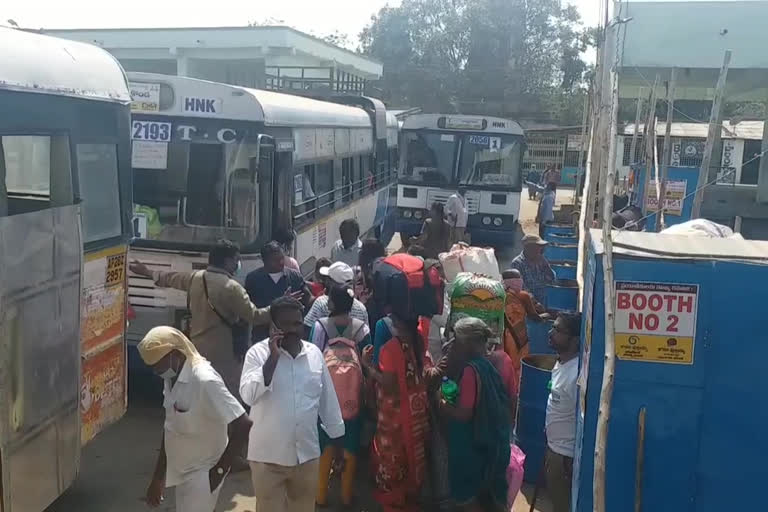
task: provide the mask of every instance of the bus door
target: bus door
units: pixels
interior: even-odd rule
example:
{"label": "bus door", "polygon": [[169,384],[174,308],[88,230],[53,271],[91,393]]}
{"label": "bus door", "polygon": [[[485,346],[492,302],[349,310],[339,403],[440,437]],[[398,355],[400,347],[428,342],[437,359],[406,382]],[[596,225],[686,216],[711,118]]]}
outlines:
{"label": "bus door", "polygon": [[273,186],[272,207],[273,214],[272,224],[273,234],[276,230],[287,229],[293,229],[293,214],[292,210],[293,198],[293,140],[278,140],[273,155],[273,171],[272,169],[274,188]]}
{"label": "bus door", "polygon": [[[61,494],[76,477],[80,458],[80,411],[78,405],[80,370],[80,322],[82,249],[79,206],[70,205],[14,214],[12,206],[8,216],[0,217],[0,307],[0,401],[0,408],[5,411],[0,436],[0,464],[3,490],[0,510],[13,511],[42,511]],[[6,158],[16,158],[20,153],[7,150]],[[15,206],[24,198],[12,197],[10,202]],[[4,165],[3,152],[0,148],[0,168]]]}

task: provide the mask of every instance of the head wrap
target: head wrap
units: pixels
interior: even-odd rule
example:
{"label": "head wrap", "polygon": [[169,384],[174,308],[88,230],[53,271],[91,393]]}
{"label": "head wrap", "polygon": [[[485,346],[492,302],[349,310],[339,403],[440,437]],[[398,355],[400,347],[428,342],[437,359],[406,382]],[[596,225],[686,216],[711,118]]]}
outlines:
{"label": "head wrap", "polygon": [[139,344],[137,348],[144,362],[150,366],[154,365],[169,353],[174,350],[181,352],[191,364],[195,364],[203,359],[191,341],[180,331],[172,327],[166,326],[159,326],[150,330]]}

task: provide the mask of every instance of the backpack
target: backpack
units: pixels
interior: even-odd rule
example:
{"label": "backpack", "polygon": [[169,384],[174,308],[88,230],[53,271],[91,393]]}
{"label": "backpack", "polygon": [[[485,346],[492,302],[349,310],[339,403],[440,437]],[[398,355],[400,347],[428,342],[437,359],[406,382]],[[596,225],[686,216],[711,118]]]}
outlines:
{"label": "backpack", "polygon": [[443,310],[444,292],[444,282],[440,274],[437,261],[429,259],[423,260],[417,257],[403,253],[399,253],[374,261],[372,271],[374,296],[378,305],[387,313],[393,312],[404,318],[410,318],[414,316],[425,316],[429,317],[441,314]]}
{"label": "backpack", "polygon": [[336,326],[328,317],[318,321],[326,336],[326,342],[323,348],[324,358],[336,392],[344,421],[355,419],[359,415],[361,407],[363,382],[363,374],[358,352],[356,340],[365,325],[361,320],[353,319],[347,328],[349,333],[352,333],[350,337],[340,336]]}

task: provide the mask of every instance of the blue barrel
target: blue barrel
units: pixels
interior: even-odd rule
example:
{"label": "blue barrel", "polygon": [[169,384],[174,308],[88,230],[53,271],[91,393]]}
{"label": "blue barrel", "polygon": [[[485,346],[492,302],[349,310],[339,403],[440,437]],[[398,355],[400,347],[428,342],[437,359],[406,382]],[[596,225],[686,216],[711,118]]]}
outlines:
{"label": "blue barrel", "polygon": [[519,396],[518,414],[515,431],[516,442],[526,455],[524,467],[524,480],[534,484],[538,479],[544,460],[547,445],[544,431],[546,411],[552,369],[556,361],[556,356],[550,355],[535,354],[524,357],[522,361],[521,381]]}
{"label": "blue barrel", "polygon": [[546,238],[548,234],[552,233],[570,236],[575,236],[575,227],[570,224],[557,224],[551,223],[545,225],[544,230],[544,237]]}
{"label": "blue barrel", "polygon": [[557,279],[564,279],[575,280],[576,278],[577,265],[576,261],[554,261],[550,260],[550,264],[555,273]]}
{"label": "blue barrel", "polygon": [[526,319],[526,327],[529,343],[529,354],[555,354],[554,350],[549,346],[549,333],[553,326],[554,320],[540,321],[535,321],[530,319]]}
{"label": "blue barrel", "polygon": [[555,260],[578,261],[578,244],[573,244],[563,245],[555,243],[551,243],[546,246],[544,253],[548,260]]}
{"label": "blue barrel", "polygon": [[544,239],[549,242],[564,245],[578,245],[578,236],[575,234],[546,233]]}
{"label": "blue barrel", "polygon": [[569,279],[558,279],[552,284],[546,286],[545,294],[546,300],[546,306],[548,310],[566,310],[573,311],[577,310],[579,289],[577,281]]}

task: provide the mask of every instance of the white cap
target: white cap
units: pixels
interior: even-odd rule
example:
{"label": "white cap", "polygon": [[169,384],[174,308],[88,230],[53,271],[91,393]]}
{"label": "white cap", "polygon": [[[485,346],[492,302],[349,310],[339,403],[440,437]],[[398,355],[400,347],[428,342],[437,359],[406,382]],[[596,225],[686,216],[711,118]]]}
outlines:
{"label": "white cap", "polygon": [[321,267],[319,271],[320,275],[327,276],[333,281],[338,284],[351,284],[354,279],[354,271],[350,266],[343,262],[336,262],[328,267]]}

